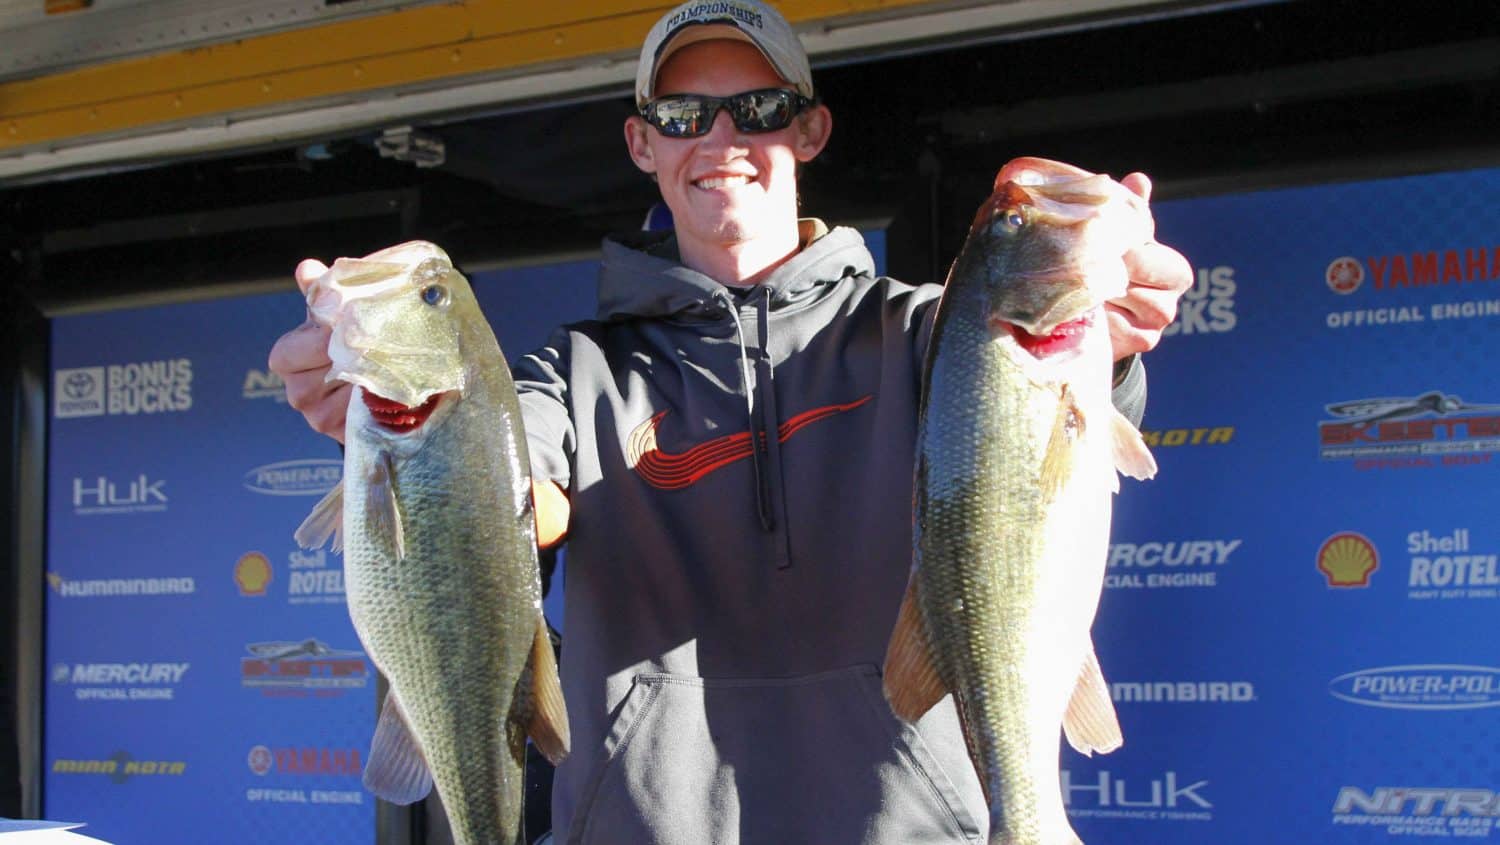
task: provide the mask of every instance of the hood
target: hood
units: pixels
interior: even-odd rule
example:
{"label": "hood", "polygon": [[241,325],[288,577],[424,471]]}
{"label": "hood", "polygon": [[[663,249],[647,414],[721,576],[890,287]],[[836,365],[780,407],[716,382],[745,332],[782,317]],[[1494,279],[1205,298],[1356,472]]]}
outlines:
{"label": "hood", "polygon": [[[598,287],[597,319],[608,322],[638,317],[669,317],[708,320],[721,318],[723,310],[713,297],[730,288],[680,263],[676,239],[672,232],[641,232],[605,238]],[[845,227],[828,228],[818,219],[805,219],[799,222],[805,246],[757,286],[771,291],[770,308],[783,309],[817,297],[823,289],[849,276],[874,275],[873,261],[858,231]]]}

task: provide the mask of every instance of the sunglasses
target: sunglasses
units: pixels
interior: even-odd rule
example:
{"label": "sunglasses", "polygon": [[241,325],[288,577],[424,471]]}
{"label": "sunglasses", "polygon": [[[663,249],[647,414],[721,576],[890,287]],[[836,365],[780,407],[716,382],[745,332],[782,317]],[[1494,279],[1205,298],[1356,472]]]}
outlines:
{"label": "sunglasses", "polygon": [[777,88],[768,88],[743,92],[723,98],[697,94],[680,94],[664,96],[646,103],[640,110],[641,116],[664,136],[675,138],[698,137],[709,133],[719,109],[727,109],[736,128],[745,133],[763,133],[785,129],[798,114],[816,102],[794,91]]}

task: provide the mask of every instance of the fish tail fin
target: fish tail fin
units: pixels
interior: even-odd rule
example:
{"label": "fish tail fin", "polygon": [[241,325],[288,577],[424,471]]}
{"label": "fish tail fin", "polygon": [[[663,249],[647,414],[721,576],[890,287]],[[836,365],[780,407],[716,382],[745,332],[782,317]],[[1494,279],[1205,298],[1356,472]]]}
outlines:
{"label": "fish tail fin", "polygon": [[320,547],[332,537],[331,550],[336,553],[342,551],[343,493],[343,482],[339,481],[313,508],[309,515],[294,533],[294,539],[303,549],[314,549]]}
{"label": "fish tail fin", "polygon": [[1136,479],[1143,480],[1155,477],[1158,467],[1140,432],[1118,409],[1114,409],[1111,424],[1111,438],[1114,463],[1119,472]]}
{"label": "fish tail fin", "polygon": [[1106,683],[1092,646],[1086,656],[1063,722],[1064,733],[1070,745],[1085,756],[1091,756],[1093,752],[1110,753],[1123,745],[1123,736]]}
{"label": "fish tail fin", "polygon": [[918,583],[914,572],[901,605],[888,647],[883,674],[883,692],[896,716],[908,722],[915,722],[949,691],[936,669],[926,628],[921,616],[918,598]]}
{"label": "fish tail fin", "polygon": [[570,729],[556,661],[545,620],[539,613],[530,661],[531,699],[532,711],[527,730],[538,750],[554,765],[560,764],[570,752]]}

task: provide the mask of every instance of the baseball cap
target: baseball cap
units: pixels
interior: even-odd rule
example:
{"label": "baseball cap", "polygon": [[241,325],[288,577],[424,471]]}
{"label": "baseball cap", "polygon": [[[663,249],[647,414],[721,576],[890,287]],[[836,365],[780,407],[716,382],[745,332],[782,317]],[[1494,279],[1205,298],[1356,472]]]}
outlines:
{"label": "baseball cap", "polygon": [[636,75],[636,102],[641,107],[655,96],[655,78],[660,67],[673,52],[689,44],[710,39],[733,39],[752,44],[759,50],[782,79],[791,84],[804,96],[810,98],[814,96],[811,73],[805,49],[785,19],[773,8],[758,0],[690,0],[673,9],[656,22],[643,44]]}

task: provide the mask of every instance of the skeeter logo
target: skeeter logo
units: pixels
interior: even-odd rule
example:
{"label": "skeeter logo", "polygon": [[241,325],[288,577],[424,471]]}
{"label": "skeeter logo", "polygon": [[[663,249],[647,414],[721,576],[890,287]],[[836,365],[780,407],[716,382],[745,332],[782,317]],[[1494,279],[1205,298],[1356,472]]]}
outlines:
{"label": "skeeter logo", "polygon": [[1334,678],[1329,684],[1329,692],[1334,697],[1354,704],[1393,709],[1420,710],[1467,710],[1500,706],[1500,668],[1450,664],[1434,664],[1379,667],[1355,671]]}

